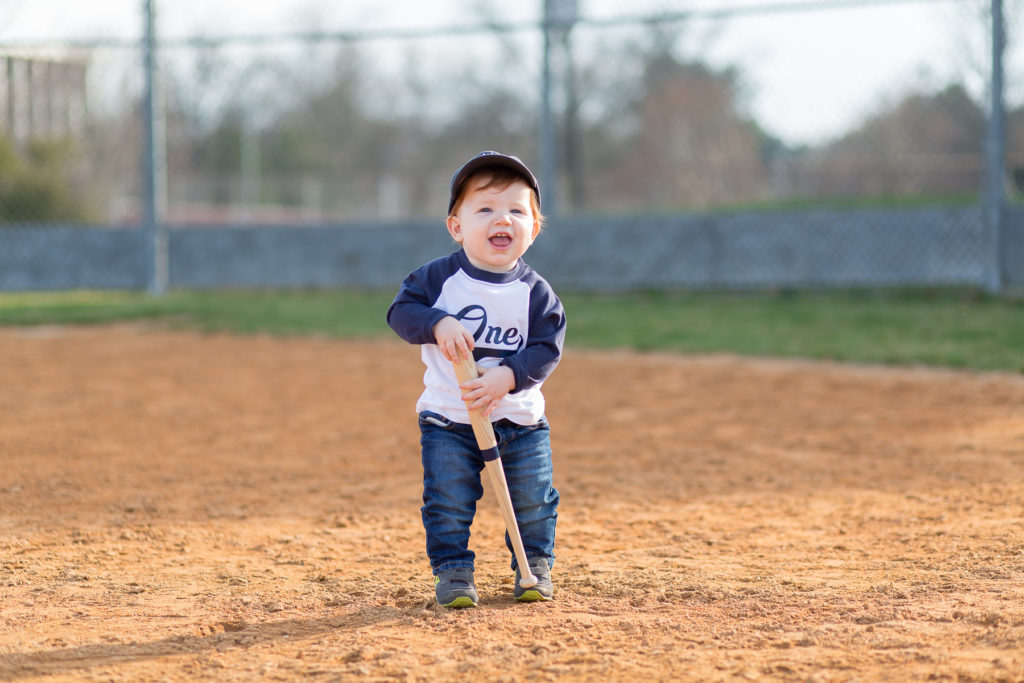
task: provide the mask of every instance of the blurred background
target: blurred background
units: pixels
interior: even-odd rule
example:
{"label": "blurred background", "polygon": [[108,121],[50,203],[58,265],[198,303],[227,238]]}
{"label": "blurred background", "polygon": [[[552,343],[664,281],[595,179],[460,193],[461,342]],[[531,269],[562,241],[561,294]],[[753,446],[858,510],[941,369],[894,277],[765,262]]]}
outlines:
{"label": "blurred background", "polygon": [[549,228],[529,258],[554,271],[552,282],[579,289],[968,285],[1003,292],[1024,284],[1024,95],[1023,0],[635,0],[627,5],[606,0],[391,2],[136,0],[0,0],[0,289],[150,288],[386,286],[448,245],[442,224],[450,175],[466,158],[485,148],[518,154],[541,176]]}

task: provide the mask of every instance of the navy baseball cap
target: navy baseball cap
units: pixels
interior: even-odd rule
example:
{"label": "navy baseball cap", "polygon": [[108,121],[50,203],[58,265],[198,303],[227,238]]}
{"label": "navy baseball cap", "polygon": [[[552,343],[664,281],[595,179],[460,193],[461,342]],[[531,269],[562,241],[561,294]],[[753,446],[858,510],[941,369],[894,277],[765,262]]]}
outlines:
{"label": "navy baseball cap", "polygon": [[540,194],[539,185],[535,177],[528,167],[517,156],[505,155],[495,151],[484,151],[473,157],[457,170],[452,178],[450,188],[450,198],[448,212],[450,214],[467,179],[475,172],[483,168],[492,167],[501,167],[510,169],[521,175],[536,195],[538,204],[540,204]]}

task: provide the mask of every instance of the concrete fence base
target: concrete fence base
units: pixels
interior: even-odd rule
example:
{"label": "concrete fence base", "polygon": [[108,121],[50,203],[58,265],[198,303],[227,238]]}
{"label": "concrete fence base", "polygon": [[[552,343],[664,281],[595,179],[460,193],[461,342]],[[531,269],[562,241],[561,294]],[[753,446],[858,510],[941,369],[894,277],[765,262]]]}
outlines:
{"label": "concrete fence base", "polygon": [[[749,212],[613,217],[568,217],[551,221],[526,258],[561,291],[614,291],[645,289],[739,289],[936,286],[985,286],[991,272],[993,248],[979,207],[926,207],[922,208],[855,210],[819,209],[779,212]],[[392,290],[412,268],[455,248],[440,219],[392,224],[365,223],[318,227],[232,227],[168,229],[168,284],[171,289],[355,287]],[[0,226],[0,290],[147,289],[146,232],[138,228],[26,227]],[[1024,206],[1007,206],[1002,237],[1002,278],[1008,288],[1024,288]]]}

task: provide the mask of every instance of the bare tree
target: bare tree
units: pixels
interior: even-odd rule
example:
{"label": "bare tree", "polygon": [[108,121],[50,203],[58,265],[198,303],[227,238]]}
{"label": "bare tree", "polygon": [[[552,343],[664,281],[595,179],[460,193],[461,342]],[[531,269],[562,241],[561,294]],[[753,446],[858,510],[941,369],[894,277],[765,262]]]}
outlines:
{"label": "bare tree", "polygon": [[793,190],[800,196],[820,198],[856,198],[902,196],[962,196],[976,193],[981,184],[983,166],[980,147],[985,125],[984,113],[962,86],[953,85],[934,95],[911,93],[895,104],[871,116],[858,128],[798,161]]}

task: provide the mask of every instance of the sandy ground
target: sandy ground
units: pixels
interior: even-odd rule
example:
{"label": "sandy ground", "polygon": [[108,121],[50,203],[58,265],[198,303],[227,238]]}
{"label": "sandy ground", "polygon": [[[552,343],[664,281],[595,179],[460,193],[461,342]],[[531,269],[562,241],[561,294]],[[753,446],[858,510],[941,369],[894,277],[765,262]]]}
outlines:
{"label": "sandy ground", "polygon": [[752,359],[570,351],[547,386],[560,510],[555,602],[515,604],[497,505],[488,492],[474,528],[480,608],[450,612],[434,606],[421,529],[418,435],[413,409],[422,373],[416,349],[397,342],[369,343],[192,334],[139,327],[0,329],[0,679],[17,681],[360,680],[634,681],[771,679],[802,681],[1024,681],[1024,377]]}

